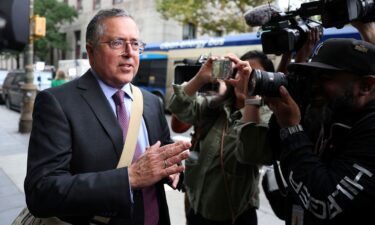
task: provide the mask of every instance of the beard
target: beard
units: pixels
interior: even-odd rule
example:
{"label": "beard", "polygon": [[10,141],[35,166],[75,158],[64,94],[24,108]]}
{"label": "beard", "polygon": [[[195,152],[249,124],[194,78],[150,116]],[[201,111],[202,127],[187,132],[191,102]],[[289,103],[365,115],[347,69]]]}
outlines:
{"label": "beard", "polygon": [[346,113],[355,111],[355,104],[354,97],[352,93],[347,93],[342,96],[335,99],[329,102],[327,106],[336,114],[341,112],[342,113]]}
{"label": "beard", "polygon": [[354,95],[352,91],[354,86],[350,83],[345,89],[343,94],[334,98],[327,100],[323,103],[321,101],[317,104],[313,101],[307,106],[304,114],[303,121],[304,129],[306,126],[306,131],[311,139],[315,141],[318,137],[322,129],[326,129],[330,127],[333,123],[338,123],[351,124],[354,117],[353,116],[357,111],[356,104],[356,100]]}
{"label": "beard", "polygon": [[309,104],[306,108],[303,119],[303,125],[307,133],[311,140],[315,142],[320,134],[322,129],[327,126],[327,125],[332,123],[332,119],[333,115],[332,111],[326,104],[324,105],[317,106],[313,104]]}

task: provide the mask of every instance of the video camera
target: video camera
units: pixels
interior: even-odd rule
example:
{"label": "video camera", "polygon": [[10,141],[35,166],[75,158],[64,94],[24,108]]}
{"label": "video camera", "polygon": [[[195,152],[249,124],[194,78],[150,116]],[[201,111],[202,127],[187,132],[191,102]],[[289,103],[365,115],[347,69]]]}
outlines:
{"label": "video camera", "polygon": [[[365,22],[375,21],[375,5],[374,0],[322,0],[302,4],[296,11],[282,12],[274,7],[265,5],[255,8],[245,14],[245,19],[248,25],[253,26],[261,26],[262,33],[261,40],[264,54],[275,54],[279,55],[284,53],[298,50],[306,40],[308,31],[315,27],[319,29],[321,36],[323,33],[323,28],[328,28],[332,27],[341,28],[346,24],[352,21],[359,20]],[[321,23],[310,19],[310,16],[320,15],[321,19]]]}
{"label": "video camera", "polygon": [[29,38],[29,0],[1,0],[0,3],[0,51],[7,50],[18,51],[22,51],[28,42]]}
{"label": "video camera", "polygon": [[319,13],[320,6],[320,2],[303,3],[300,8],[294,11],[290,11],[285,13],[279,12],[280,13],[275,13],[271,16],[270,21],[263,25],[262,28],[261,40],[264,54],[274,54],[279,55],[284,53],[289,52],[295,51],[301,48],[307,39],[308,31],[314,28],[318,28],[320,35],[323,35],[323,28],[319,23],[308,18]]}
{"label": "video camera", "polygon": [[353,21],[358,20],[365,22],[375,21],[375,7],[374,0],[323,0],[315,4],[321,4],[320,13],[323,27],[327,28],[331,27],[342,28],[346,24]]}

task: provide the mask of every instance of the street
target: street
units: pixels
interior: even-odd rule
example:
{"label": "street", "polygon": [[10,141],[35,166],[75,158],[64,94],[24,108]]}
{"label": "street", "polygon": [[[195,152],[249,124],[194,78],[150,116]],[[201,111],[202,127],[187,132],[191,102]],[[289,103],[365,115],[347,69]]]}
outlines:
{"label": "street", "polygon": [[[22,134],[18,133],[18,125],[20,117],[20,113],[7,109],[4,105],[0,105],[0,225],[10,225],[13,220],[25,205],[23,186],[23,182],[26,172],[27,149],[29,137],[29,134]],[[172,225],[182,225],[186,224],[184,210],[184,194],[173,190],[166,185],[166,194],[170,212],[171,222]],[[261,192],[260,208],[258,211],[258,225],[281,225],[285,223],[278,219],[273,213],[262,191]],[[172,138],[176,140],[181,139],[189,140],[189,131],[182,134],[171,133]],[[170,123],[170,117],[168,114],[167,117],[168,123]]]}

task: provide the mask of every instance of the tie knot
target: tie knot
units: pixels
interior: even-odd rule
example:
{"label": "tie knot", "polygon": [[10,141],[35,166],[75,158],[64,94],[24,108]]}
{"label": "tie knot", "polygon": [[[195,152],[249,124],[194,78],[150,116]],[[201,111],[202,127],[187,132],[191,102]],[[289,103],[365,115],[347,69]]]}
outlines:
{"label": "tie knot", "polygon": [[119,90],[111,97],[113,98],[116,105],[122,105],[122,104],[124,100],[124,93],[125,95],[124,91],[120,90]]}

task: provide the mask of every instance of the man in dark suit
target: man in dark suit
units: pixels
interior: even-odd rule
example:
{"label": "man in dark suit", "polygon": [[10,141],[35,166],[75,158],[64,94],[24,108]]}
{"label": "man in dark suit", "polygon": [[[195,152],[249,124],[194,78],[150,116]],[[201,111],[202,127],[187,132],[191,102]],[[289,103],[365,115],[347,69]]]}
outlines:
{"label": "man in dark suit", "polygon": [[[65,221],[75,224],[89,224],[94,215],[110,217],[110,224],[127,224],[166,225],[170,224],[163,182],[169,178],[172,186],[176,187],[182,167],[179,163],[188,157],[190,144],[186,142],[172,143],[162,105],[156,96],[143,91],[144,109],[137,142],[138,156],[133,157],[133,163],[128,167],[116,169],[124,145],[123,130],[116,118],[120,116],[113,98],[114,94],[120,90],[126,93],[123,99],[128,115],[133,101],[133,93],[130,84],[138,69],[139,63],[139,55],[145,46],[139,39],[139,31],[133,19],[126,11],[118,9],[100,10],[88,24],[86,38],[86,47],[91,67],[82,77],[58,87],[46,90],[38,94],[35,102],[33,116],[33,127],[30,138],[27,171],[25,182],[25,191],[27,204],[31,213],[38,217],[47,217],[56,216]],[[145,189],[151,190],[146,196]]]}

